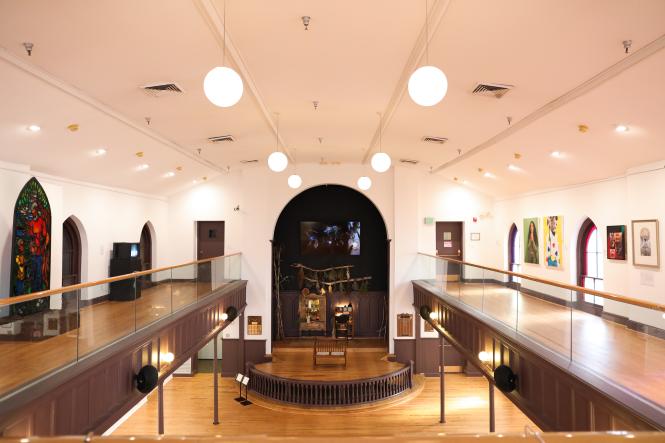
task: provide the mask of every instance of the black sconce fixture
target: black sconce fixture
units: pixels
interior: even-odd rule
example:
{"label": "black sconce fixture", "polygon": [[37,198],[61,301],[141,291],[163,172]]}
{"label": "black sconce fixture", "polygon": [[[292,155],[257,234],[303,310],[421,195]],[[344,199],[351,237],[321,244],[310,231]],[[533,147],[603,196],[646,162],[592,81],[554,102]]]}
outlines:
{"label": "black sconce fixture", "polygon": [[495,383],[498,389],[503,392],[509,393],[516,389],[517,385],[517,376],[512,370],[509,366],[503,365],[499,365],[494,371],[494,377]]}
{"label": "black sconce fixture", "polygon": [[155,367],[150,365],[146,365],[140,369],[138,373],[135,378],[136,380],[136,387],[139,392],[146,394],[153,390],[156,387],[158,379],[158,371]]}
{"label": "black sconce fixture", "polygon": [[233,306],[229,306],[222,315],[221,317],[223,321],[229,321],[231,322],[237,317],[238,313],[237,309]]}
{"label": "black sconce fixture", "polygon": [[430,315],[432,311],[430,307],[426,305],[422,305],[420,308],[419,313],[420,311],[420,315],[424,320],[429,321],[430,319]]}

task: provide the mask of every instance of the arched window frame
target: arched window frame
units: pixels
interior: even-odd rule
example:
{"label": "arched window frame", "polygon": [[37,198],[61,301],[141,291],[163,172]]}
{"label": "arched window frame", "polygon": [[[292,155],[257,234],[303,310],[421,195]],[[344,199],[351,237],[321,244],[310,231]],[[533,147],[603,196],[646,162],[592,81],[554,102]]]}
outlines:
{"label": "arched window frame", "polygon": [[[589,289],[603,290],[603,272],[604,260],[601,235],[597,227],[590,218],[587,218],[582,225],[578,237],[577,247],[578,279],[578,285]],[[580,300],[592,305],[602,306],[604,302],[602,298],[587,294],[583,294]],[[589,260],[592,259],[596,261],[596,271],[594,275],[589,275]],[[596,245],[589,245],[595,232],[595,237]],[[595,251],[591,251],[590,246],[594,246]]]}
{"label": "arched window frame", "polygon": [[[521,272],[521,249],[519,246],[520,237],[519,239],[519,232],[517,226],[513,223],[511,226],[508,237],[508,270],[512,272]],[[509,276],[509,283],[520,283],[520,277]],[[515,246],[517,242],[518,247]]]}

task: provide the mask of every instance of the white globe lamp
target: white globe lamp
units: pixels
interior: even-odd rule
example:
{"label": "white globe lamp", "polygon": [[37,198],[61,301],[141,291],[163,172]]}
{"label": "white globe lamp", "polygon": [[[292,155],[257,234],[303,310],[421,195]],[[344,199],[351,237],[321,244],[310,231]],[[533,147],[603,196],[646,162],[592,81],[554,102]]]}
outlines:
{"label": "white globe lamp", "polygon": [[383,152],[377,152],[372,156],[371,161],[371,165],[374,170],[379,173],[383,173],[389,169],[391,165],[391,159],[389,155]]}
{"label": "white globe lamp", "polygon": [[290,188],[294,189],[298,189],[302,184],[302,179],[299,175],[295,174],[289,176],[287,181]]}
{"label": "white globe lamp", "polygon": [[223,66],[221,67],[216,67],[209,71],[204,80],[203,86],[205,95],[211,103],[219,107],[225,108],[233,106],[239,101],[243,94],[243,82],[239,74],[229,67]]}
{"label": "white globe lamp", "polygon": [[287,168],[288,164],[288,158],[283,152],[279,151],[275,151],[269,155],[268,160],[268,165],[271,170],[275,172],[282,172]]}
{"label": "white globe lamp", "polygon": [[448,87],[448,83],[446,75],[438,68],[434,66],[422,66],[415,71],[411,76],[408,83],[408,91],[411,98],[418,105],[427,107],[436,105],[445,97]]}
{"label": "white globe lamp", "polygon": [[370,178],[366,176],[363,176],[358,179],[357,184],[360,189],[364,191],[365,191],[371,188],[372,182]]}

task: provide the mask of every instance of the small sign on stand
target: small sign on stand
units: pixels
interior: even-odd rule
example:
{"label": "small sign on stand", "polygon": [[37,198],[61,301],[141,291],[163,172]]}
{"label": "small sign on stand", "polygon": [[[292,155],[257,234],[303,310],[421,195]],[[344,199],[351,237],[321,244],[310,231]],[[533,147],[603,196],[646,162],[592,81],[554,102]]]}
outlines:
{"label": "small sign on stand", "polygon": [[245,399],[239,403],[242,404],[240,405],[247,406],[252,404],[252,402],[248,400],[248,395],[247,388],[248,390],[249,377],[246,376],[242,379],[241,384],[241,390],[243,384],[245,387]]}
{"label": "small sign on stand", "polygon": [[239,386],[239,397],[236,397],[234,400],[238,402],[241,402],[245,400],[242,396],[242,388],[243,374],[239,373],[238,373],[236,377],[236,381],[238,382]]}

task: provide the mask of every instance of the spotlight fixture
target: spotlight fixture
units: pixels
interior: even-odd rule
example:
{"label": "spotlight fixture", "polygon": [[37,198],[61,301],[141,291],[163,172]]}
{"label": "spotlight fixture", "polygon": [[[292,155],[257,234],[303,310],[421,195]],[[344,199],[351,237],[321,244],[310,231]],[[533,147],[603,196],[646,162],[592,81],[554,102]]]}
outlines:
{"label": "spotlight fixture", "polygon": [[489,352],[483,351],[481,351],[478,355],[479,360],[482,362],[486,363],[491,361],[492,360],[492,356]]}
{"label": "spotlight fixture", "polygon": [[370,178],[366,176],[361,176],[358,180],[357,182],[357,186],[362,190],[366,191],[367,190],[371,188],[372,182]]}
{"label": "spotlight fixture", "polygon": [[382,117],[381,113],[377,113],[379,117],[379,152],[375,153],[371,159],[371,165],[373,169],[377,172],[382,173],[386,171],[390,168],[391,164],[391,160],[390,156],[382,151]]}
{"label": "spotlight fixture", "polygon": [[163,354],[160,354],[160,361],[166,363],[171,363],[174,361],[175,357],[173,353],[171,352],[167,352]]}
{"label": "spotlight fixture", "polygon": [[277,114],[276,141],[276,147],[275,151],[270,154],[268,158],[268,165],[271,170],[275,172],[282,172],[287,168],[288,164],[288,158],[279,148],[279,114]]}
{"label": "spotlight fixture", "polygon": [[563,153],[560,151],[552,151],[550,155],[555,158],[563,158]]}
{"label": "spotlight fixture", "polygon": [[97,148],[93,153],[94,156],[102,156],[106,154],[107,152],[108,151],[104,148]]}
{"label": "spotlight fixture", "polygon": [[224,315],[226,315],[227,320],[232,321],[237,317],[238,313],[237,309],[233,306],[229,306],[222,315],[222,319]]}
{"label": "spotlight fixture", "polygon": [[289,176],[287,181],[290,188],[294,189],[298,189],[302,184],[302,178],[297,174],[293,174]]}
{"label": "spotlight fixture", "polygon": [[41,129],[41,127],[35,124],[32,124],[27,127],[27,129],[28,131],[33,132],[39,132]]}
{"label": "spotlight fixture", "polygon": [[619,124],[615,126],[615,131],[619,133],[624,133],[629,131],[629,127],[627,125],[621,124]]}
{"label": "spotlight fixture", "polygon": [[513,164],[509,164],[507,167],[510,171],[517,172],[521,171],[521,169],[517,166]]}
{"label": "spotlight fixture", "polygon": [[142,164],[138,166],[137,165],[136,170],[140,172],[140,171],[144,171],[148,169],[149,167],[149,165],[147,164]]}
{"label": "spotlight fixture", "polygon": [[135,378],[136,386],[137,390],[142,393],[146,394],[148,393],[157,386],[158,378],[159,375],[156,367],[150,365],[146,365],[141,368]]}
{"label": "spotlight fixture", "polygon": [[211,103],[219,107],[225,108],[233,106],[239,101],[243,94],[243,81],[239,74],[230,67],[225,66],[226,42],[226,30],[228,24],[226,18],[226,1],[224,1],[223,24],[223,50],[222,65],[214,68],[208,72],[204,79],[203,86],[205,95]]}
{"label": "spotlight fixture", "polygon": [[490,172],[488,171],[483,174],[483,176],[486,178],[495,178],[496,176]]}
{"label": "spotlight fixture", "polygon": [[428,4],[427,0],[425,0],[425,66],[421,66],[417,70],[413,72],[408,82],[408,91],[411,98],[418,105],[427,107],[436,105],[445,97],[448,87],[448,83],[446,75],[439,68],[429,65],[429,49]]}
{"label": "spotlight fixture", "polygon": [[221,317],[222,321],[227,321],[228,319],[228,314],[225,312],[221,314]]}
{"label": "spotlight fixture", "polygon": [[426,305],[422,305],[419,310],[420,315],[422,319],[426,320],[430,319],[430,314],[431,316],[432,311],[430,307]]}
{"label": "spotlight fixture", "polygon": [[436,320],[438,316],[438,313],[434,311],[433,311],[429,313],[429,319],[432,320]]}
{"label": "spotlight fixture", "polygon": [[165,179],[166,178],[171,178],[175,176],[175,173],[172,171],[170,171],[164,174]]}

